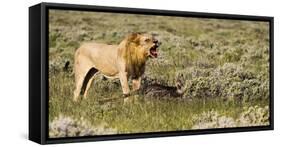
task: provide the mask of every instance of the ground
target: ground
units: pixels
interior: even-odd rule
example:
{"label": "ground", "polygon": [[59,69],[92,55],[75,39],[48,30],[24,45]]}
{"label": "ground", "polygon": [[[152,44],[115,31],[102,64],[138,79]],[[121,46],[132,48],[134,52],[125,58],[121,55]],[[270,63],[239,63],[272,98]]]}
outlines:
{"label": "ground", "polygon": [[[265,125],[269,125],[269,23],[265,22],[195,18],[122,14],[52,10],[49,13],[49,123],[50,137],[76,136],[104,134],[151,132],[214,128]],[[154,34],[162,43],[159,49],[159,58],[148,60],[142,87],[149,88],[154,84],[161,85],[162,93],[166,91],[166,87],[175,87],[178,81],[182,82],[183,94],[179,96],[173,97],[168,93],[160,96],[156,94],[141,92],[130,97],[132,101],[124,103],[120,82],[116,80],[104,80],[102,76],[98,76],[91,86],[88,98],[76,103],[72,101],[74,86],[74,74],[72,69],[73,65],[74,53],[81,43],[92,41],[110,44],[118,44],[127,34],[134,32],[144,32]]]}

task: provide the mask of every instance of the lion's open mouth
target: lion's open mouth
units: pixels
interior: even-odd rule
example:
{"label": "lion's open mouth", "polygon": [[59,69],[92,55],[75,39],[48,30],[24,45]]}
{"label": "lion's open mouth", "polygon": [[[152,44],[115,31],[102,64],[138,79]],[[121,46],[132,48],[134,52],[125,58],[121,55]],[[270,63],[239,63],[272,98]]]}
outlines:
{"label": "lion's open mouth", "polygon": [[153,46],[150,50],[150,57],[158,58],[157,57],[158,53],[157,52],[157,45]]}

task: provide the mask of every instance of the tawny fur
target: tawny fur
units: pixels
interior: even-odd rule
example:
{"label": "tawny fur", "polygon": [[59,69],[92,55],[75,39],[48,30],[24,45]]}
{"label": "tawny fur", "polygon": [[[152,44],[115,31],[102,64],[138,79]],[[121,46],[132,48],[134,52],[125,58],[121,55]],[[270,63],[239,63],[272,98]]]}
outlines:
{"label": "tawny fur", "polygon": [[76,101],[80,95],[87,98],[87,93],[96,74],[99,73],[103,74],[106,78],[119,78],[121,83],[122,89],[124,95],[128,95],[130,91],[128,83],[128,78],[132,78],[132,87],[133,91],[140,89],[141,77],[145,70],[145,64],[149,56],[150,57],[157,57],[157,52],[151,52],[152,47],[155,51],[158,46],[158,42],[152,35],[146,34],[134,33],[129,35],[118,45],[110,45],[98,43],[84,43],[76,50],[74,62],[75,82],[76,88],[74,92],[74,96],[73,100]]}

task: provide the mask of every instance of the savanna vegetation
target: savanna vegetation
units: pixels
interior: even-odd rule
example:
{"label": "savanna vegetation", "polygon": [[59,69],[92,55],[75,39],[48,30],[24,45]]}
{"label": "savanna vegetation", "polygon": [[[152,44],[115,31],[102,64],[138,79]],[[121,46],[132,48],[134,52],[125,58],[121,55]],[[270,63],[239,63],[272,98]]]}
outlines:
{"label": "savanna vegetation", "polygon": [[[59,137],[127,133],[150,132],[183,130],[213,128],[235,127],[265,125],[269,125],[269,22],[192,18],[137,15],[55,10],[50,10],[49,16],[49,137]],[[162,44],[159,48],[159,57],[148,61],[142,85],[145,89],[129,97],[134,100],[124,103],[120,82],[116,80],[105,80],[100,74],[93,83],[87,98],[77,102],[72,102],[74,87],[74,74],[72,70],[74,53],[82,42],[95,41],[110,44],[117,44],[128,34],[134,32],[147,32],[155,35]],[[180,82],[182,94],[174,96],[168,88],[176,87]],[[154,84],[160,85],[160,92],[152,88]]]}

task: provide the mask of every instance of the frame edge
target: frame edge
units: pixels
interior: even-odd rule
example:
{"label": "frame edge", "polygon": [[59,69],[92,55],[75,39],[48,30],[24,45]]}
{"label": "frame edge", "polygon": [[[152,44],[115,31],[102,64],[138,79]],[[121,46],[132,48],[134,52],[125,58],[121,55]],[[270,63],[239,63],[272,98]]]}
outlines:
{"label": "frame edge", "polygon": [[39,3],[39,4],[29,7],[29,120],[28,125],[29,123],[29,128],[28,139],[37,143],[42,144],[44,143],[42,139],[42,118],[41,120],[42,114],[42,109],[41,105],[42,101],[41,92],[41,63],[41,59],[40,54],[42,53],[41,46],[42,44],[41,39],[42,31],[41,33],[42,26],[41,28],[42,22],[41,23],[42,14],[41,16],[42,3]]}

